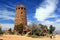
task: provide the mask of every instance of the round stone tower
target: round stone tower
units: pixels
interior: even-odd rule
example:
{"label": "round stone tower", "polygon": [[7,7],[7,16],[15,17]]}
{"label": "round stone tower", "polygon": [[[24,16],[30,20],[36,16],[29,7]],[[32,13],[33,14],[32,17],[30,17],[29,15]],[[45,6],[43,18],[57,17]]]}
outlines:
{"label": "round stone tower", "polygon": [[16,12],[15,21],[15,25],[14,29],[15,31],[15,27],[20,24],[22,23],[23,25],[23,30],[26,30],[27,26],[27,22],[26,11],[26,7],[22,5],[17,5],[16,8]]}
{"label": "round stone tower", "polygon": [[22,5],[18,5],[17,7],[16,5],[16,12],[15,21],[15,25],[18,25],[22,23],[23,25],[27,25],[26,13],[26,7]]}

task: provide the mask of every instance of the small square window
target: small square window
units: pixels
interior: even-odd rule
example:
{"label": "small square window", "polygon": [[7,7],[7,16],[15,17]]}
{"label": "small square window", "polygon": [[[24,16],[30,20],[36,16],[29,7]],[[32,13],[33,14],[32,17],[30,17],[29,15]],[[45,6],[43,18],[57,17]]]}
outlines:
{"label": "small square window", "polygon": [[22,11],[21,14],[23,13]]}
{"label": "small square window", "polygon": [[19,7],[18,9],[20,9]]}
{"label": "small square window", "polygon": [[23,9],[23,7],[20,8]]}

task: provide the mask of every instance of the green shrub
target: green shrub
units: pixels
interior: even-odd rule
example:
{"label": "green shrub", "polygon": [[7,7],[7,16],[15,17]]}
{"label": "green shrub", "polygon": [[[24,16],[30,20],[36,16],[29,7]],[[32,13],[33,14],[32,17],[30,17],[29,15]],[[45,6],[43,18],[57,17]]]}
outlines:
{"label": "green shrub", "polygon": [[22,34],[23,30],[23,24],[22,23],[20,24],[15,26],[15,30],[18,31],[19,34]]}
{"label": "green shrub", "polygon": [[2,35],[3,34],[2,29],[0,26],[0,35]]}
{"label": "green shrub", "polygon": [[9,33],[13,35],[14,33],[15,32],[11,32]]}
{"label": "green shrub", "polygon": [[51,24],[49,28],[49,33],[52,34],[53,34],[54,30],[55,32],[55,26],[54,28]]}

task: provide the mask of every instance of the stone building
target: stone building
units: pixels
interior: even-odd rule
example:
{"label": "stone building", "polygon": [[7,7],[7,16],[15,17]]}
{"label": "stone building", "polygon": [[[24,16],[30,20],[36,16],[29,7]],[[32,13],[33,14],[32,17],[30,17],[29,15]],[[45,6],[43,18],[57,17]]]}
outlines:
{"label": "stone building", "polygon": [[26,9],[25,6],[21,5],[17,5],[19,6],[16,6],[16,14],[15,21],[15,25],[19,25],[21,22],[23,25],[27,25],[26,13]]}
{"label": "stone building", "polygon": [[24,27],[23,26],[23,30],[27,31],[26,30],[27,26],[27,22],[26,11],[26,7],[22,5],[17,5],[16,7],[16,11],[15,22],[15,27],[20,24],[22,23]]}

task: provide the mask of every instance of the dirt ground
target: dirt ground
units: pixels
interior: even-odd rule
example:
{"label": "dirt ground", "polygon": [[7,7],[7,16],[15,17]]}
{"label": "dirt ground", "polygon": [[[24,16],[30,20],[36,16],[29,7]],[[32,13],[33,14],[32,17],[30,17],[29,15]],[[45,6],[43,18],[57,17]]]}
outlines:
{"label": "dirt ground", "polygon": [[4,36],[0,36],[0,40],[3,40],[1,39],[6,40],[60,40],[60,35],[56,35],[55,38],[51,39],[48,37],[37,38],[33,38],[25,36],[17,35],[2,35]]}

